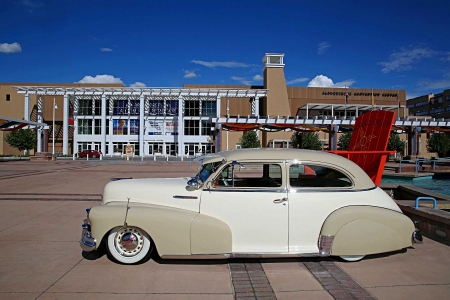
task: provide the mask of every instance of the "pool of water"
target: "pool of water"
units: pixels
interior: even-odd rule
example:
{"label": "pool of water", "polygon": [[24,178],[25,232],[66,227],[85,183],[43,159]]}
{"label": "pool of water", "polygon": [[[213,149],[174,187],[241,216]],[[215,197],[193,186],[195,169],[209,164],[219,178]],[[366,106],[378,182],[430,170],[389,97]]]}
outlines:
{"label": "pool of water", "polygon": [[439,193],[444,194],[450,196],[450,179],[432,179],[432,176],[428,176],[415,178],[402,178],[391,176],[383,176],[381,182],[381,183],[402,184],[410,184]]}

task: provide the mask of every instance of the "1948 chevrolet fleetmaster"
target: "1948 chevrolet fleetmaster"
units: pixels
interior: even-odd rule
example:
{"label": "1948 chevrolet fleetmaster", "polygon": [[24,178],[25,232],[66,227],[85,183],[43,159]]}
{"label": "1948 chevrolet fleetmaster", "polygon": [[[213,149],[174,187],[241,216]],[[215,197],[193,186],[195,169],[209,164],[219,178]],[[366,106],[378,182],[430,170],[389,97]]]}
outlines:
{"label": "1948 chevrolet fleetmaster", "polygon": [[131,264],[145,261],[155,249],[162,258],[224,258],[244,256],[261,257],[308,256],[338,256],[349,261],[358,261],[366,255],[394,251],[411,246],[418,234],[412,221],[404,215],[394,201],[384,191],[377,187],[362,169],[351,161],[337,155],[318,151],[290,149],[242,149],[203,156],[195,159],[200,166],[198,174],[192,178],[130,179],[109,182],[104,189],[101,205],[90,208],[83,226],[80,244],[83,251],[94,251],[104,242],[110,255],[120,263]]}

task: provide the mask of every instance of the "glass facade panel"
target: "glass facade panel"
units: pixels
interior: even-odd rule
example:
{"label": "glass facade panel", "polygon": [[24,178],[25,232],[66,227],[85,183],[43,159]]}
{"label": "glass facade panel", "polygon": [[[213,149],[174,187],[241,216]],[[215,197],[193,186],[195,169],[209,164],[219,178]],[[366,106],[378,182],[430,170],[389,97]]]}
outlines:
{"label": "glass facade panel", "polygon": [[78,134],[83,135],[88,135],[92,134],[92,119],[78,119]]}
{"label": "glass facade panel", "polygon": [[187,100],[184,102],[185,106],[185,111],[184,109],[185,116],[200,116],[200,102],[197,100]]}
{"label": "glass facade panel", "polygon": [[139,120],[130,120],[130,135],[139,135],[139,124],[140,124]]}
{"label": "glass facade panel", "polygon": [[216,101],[203,101],[202,104],[202,116],[204,116],[215,117],[216,115],[217,108],[216,107]]}
{"label": "glass facade panel", "polygon": [[184,123],[184,134],[187,135],[199,135],[200,130],[199,125],[200,127],[200,121],[198,120],[185,120]]}
{"label": "glass facade panel", "polygon": [[167,116],[177,116],[178,114],[178,100],[166,100],[166,107],[165,112]]}
{"label": "glass facade panel", "polygon": [[117,120],[113,120],[113,135],[128,135],[128,120],[121,120],[123,119]]}
{"label": "glass facade panel", "polygon": [[201,123],[202,126],[201,131],[201,135],[211,135],[211,131],[212,123],[210,120],[202,120]]}
{"label": "glass facade panel", "polygon": [[101,119],[94,119],[94,134],[98,135],[101,134]]}
{"label": "glass facade panel", "polygon": [[128,100],[114,100],[113,113],[115,115],[128,115]]}
{"label": "glass facade panel", "polygon": [[165,110],[164,105],[164,101],[162,100],[149,99],[149,115],[152,116],[164,116],[164,112]]}
{"label": "glass facade panel", "polygon": [[94,111],[94,115],[97,116],[101,116],[102,109],[101,104],[101,100],[94,100],[94,106],[95,104]]}
{"label": "glass facade panel", "polygon": [[92,110],[92,99],[78,99],[78,115],[92,115],[93,111]]}

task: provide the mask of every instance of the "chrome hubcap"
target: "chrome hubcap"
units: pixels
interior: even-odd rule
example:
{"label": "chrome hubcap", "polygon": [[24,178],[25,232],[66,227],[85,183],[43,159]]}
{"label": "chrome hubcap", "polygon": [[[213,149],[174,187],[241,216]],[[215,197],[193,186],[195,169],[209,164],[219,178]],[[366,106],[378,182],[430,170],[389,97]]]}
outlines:
{"label": "chrome hubcap", "polygon": [[144,244],[143,234],[138,228],[134,227],[124,227],[119,230],[116,235],[115,240],[115,245],[116,249],[121,255],[129,257],[137,255],[141,251]]}

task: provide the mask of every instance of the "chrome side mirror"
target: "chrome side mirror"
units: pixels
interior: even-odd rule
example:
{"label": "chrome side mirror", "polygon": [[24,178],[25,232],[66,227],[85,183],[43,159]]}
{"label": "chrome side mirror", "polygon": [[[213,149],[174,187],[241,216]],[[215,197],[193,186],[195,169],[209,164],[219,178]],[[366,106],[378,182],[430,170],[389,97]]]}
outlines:
{"label": "chrome side mirror", "polygon": [[199,188],[199,184],[198,180],[199,180],[198,176],[196,176],[194,177],[189,180],[188,179],[187,185],[192,186],[190,187],[195,187],[197,189]]}

